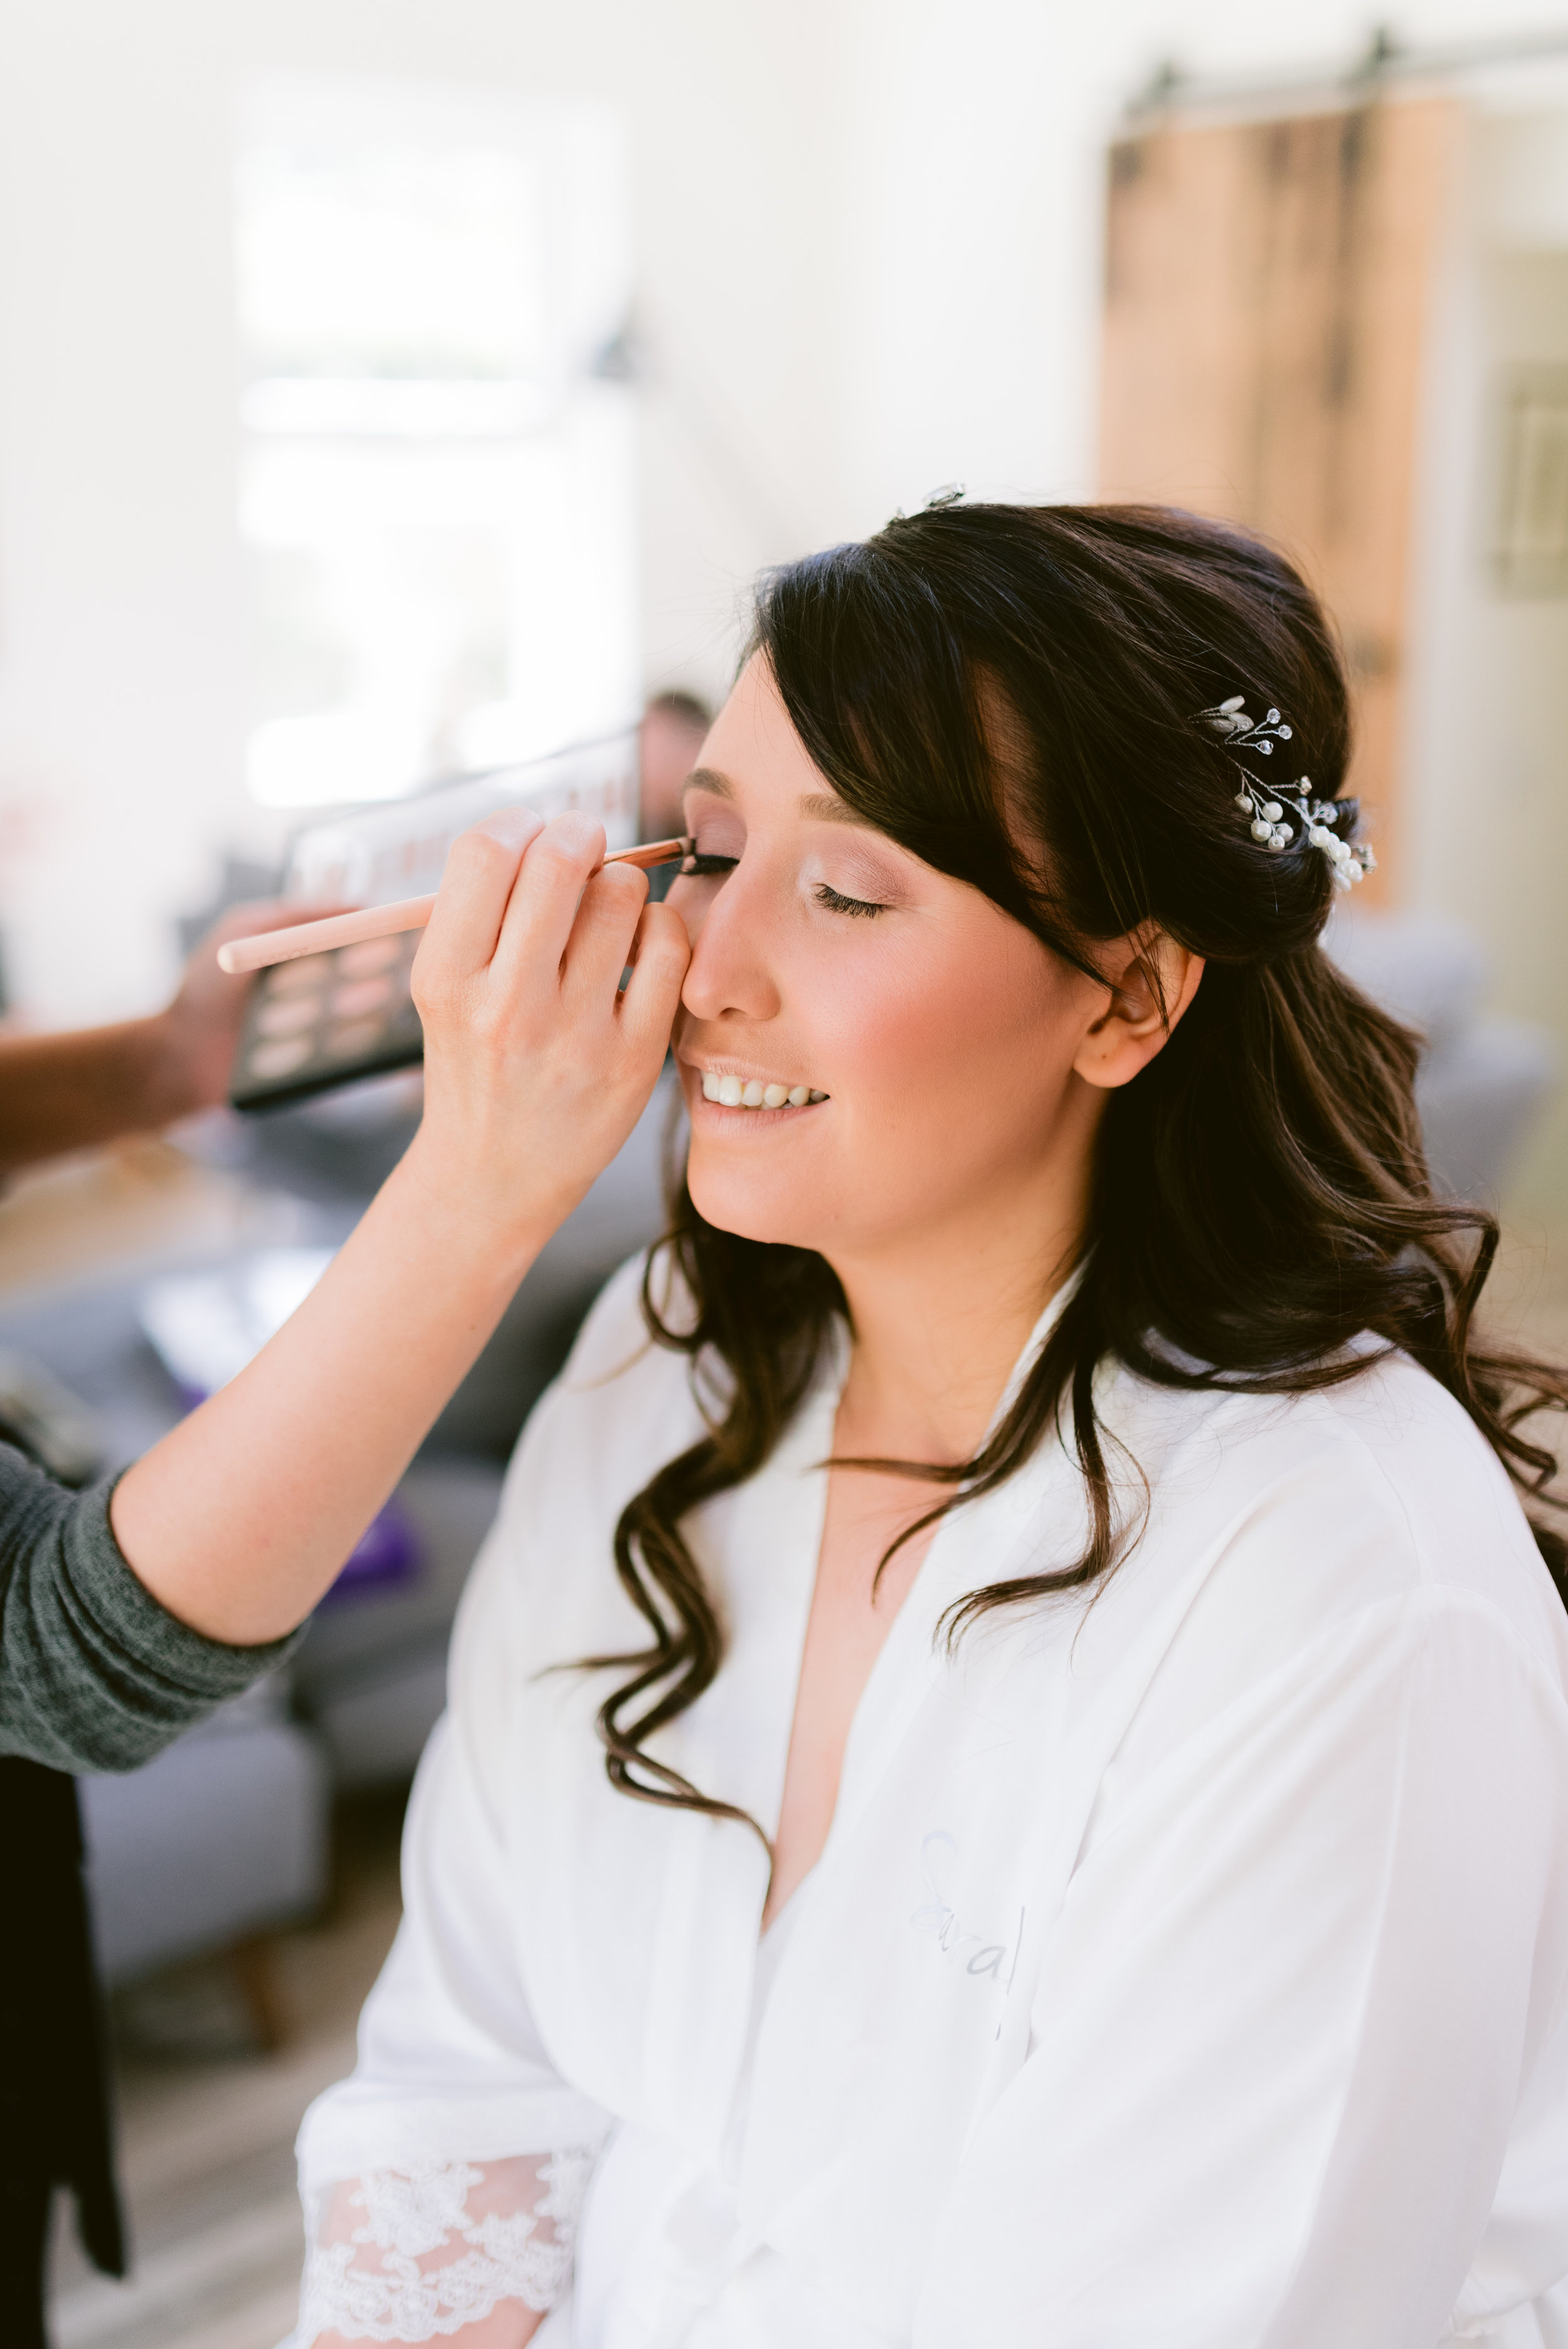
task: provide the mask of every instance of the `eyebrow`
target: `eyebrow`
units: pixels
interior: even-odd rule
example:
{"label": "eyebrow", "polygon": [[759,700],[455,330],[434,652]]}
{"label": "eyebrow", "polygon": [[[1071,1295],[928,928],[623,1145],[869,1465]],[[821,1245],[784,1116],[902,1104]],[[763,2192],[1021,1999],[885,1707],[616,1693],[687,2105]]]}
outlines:
{"label": "eyebrow", "polygon": [[875,829],[869,822],[834,794],[805,794],[798,802],[799,812],[808,818],[861,828]]}
{"label": "eyebrow", "polygon": [[[801,796],[798,803],[799,813],[806,818],[868,829],[876,829],[841,799],[831,793],[809,793]],[[729,780],[717,771],[699,766],[689,772],[683,786],[684,790],[701,790],[713,796],[735,802],[737,794]]]}

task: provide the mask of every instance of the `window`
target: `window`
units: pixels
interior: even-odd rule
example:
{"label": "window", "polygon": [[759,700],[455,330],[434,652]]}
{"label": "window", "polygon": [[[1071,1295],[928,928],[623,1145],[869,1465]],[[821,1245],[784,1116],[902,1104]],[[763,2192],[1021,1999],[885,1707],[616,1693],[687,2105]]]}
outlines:
{"label": "window", "polygon": [[261,84],[244,108],[237,184],[238,305],[242,359],[241,525],[251,574],[253,657],[248,786],[268,806],[314,807],[396,797],[441,776],[534,756],[613,731],[635,719],[641,684],[635,586],[634,401],[614,365],[628,293],[627,213],[616,118],[593,105],[392,88],[324,78]]}

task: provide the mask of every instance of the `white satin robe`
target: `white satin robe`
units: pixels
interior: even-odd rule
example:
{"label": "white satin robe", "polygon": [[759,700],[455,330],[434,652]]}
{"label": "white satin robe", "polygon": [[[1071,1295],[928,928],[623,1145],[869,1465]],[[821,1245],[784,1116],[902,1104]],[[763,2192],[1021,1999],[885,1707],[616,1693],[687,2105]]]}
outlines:
{"label": "white satin robe", "polygon": [[[1403,1358],[1377,1364],[1337,1391],[1290,1401],[1166,1394],[1108,1374],[1103,1404],[1150,1480],[1148,1531],[1093,1604],[1061,1599],[986,1618],[949,1661],[933,1645],[942,1610],[971,1588],[1074,1555],[1084,1526],[1078,1472],[1056,1441],[1003,1490],[945,1522],[892,1630],[856,1714],[830,1841],[797,1899],[748,2061],[767,1857],[744,1826],[634,1803],[608,1787],[593,1716],[614,1676],[542,1670],[645,1638],[612,1567],[611,1535],[624,1500],[701,1430],[686,1361],[645,1343],[632,1266],[612,1284],[522,1439],[455,1639],[449,1714],[424,1760],[407,1831],[405,1926],[364,2016],[358,2070],[312,2108],[300,2139],[306,2187],[392,2166],[598,2147],[568,2297],[543,2323],[543,2349],[1568,2349],[1568,1625],[1503,1474],[1456,1404]],[[718,1680],[656,1748],[696,1783],[775,1826],[820,1537],[841,1362],[754,1481],[700,1511],[688,1531],[729,1633]]]}

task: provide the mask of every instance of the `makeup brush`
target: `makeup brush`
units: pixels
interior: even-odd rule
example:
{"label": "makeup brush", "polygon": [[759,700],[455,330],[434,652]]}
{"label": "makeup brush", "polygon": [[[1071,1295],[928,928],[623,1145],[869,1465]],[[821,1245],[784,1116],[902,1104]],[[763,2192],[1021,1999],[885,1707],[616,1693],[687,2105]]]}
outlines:
{"label": "makeup brush", "polygon": [[[230,974],[243,973],[395,934],[423,928],[428,922],[437,898],[435,893],[369,907],[229,941],[218,949],[219,967]],[[607,854],[603,863],[627,863],[645,871],[681,860],[694,853],[693,837],[681,836]]]}

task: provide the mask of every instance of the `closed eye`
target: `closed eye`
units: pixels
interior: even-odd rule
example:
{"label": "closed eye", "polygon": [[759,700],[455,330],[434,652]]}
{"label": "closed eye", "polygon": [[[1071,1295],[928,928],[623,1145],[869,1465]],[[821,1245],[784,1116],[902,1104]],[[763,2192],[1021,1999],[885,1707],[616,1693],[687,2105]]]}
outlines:
{"label": "closed eye", "polygon": [[[830,911],[852,916],[874,916],[887,910],[883,904],[848,896],[824,882],[818,885],[813,894],[818,903]],[[685,877],[724,877],[739,863],[738,857],[696,851],[683,860],[679,870]]]}
{"label": "closed eye", "polygon": [[842,894],[825,883],[820,883],[814,893],[818,903],[829,910],[855,916],[874,916],[887,910],[885,905],[877,902],[861,900]]}

